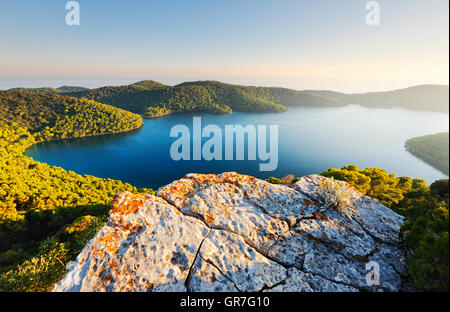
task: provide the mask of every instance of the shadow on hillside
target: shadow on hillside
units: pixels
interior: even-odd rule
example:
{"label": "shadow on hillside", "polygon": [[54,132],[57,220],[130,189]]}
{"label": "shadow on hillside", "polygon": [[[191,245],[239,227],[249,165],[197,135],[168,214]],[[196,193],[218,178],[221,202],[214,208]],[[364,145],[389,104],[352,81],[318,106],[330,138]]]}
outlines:
{"label": "shadow on hillside", "polygon": [[17,221],[8,221],[0,225],[0,253],[7,251],[9,249],[29,249],[35,247],[39,242],[56,233],[64,227],[70,224],[77,218],[82,216],[89,215],[100,217],[107,216],[111,206],[106,204],[98,204],[94,205],[83,205],[63,207],[59,207],[55,209],[45,210],[28,210],[25,214],[25,219]]}

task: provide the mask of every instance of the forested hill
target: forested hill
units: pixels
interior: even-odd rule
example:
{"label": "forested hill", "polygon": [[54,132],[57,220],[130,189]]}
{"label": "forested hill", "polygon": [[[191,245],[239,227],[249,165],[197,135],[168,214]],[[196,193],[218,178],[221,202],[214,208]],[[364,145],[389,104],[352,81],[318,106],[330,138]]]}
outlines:
{"label": "forested hill", "polygon": [[25,128],[39,140],[62,139],[72,137],[78,137],[98,134],[113,133],[140,127],[142,124],[142,120],[140,116],[115,107],[90,100],[52,94],[38,94],[29,92],[17,91],[0,91],[0,121],[10,125],[13,123],[20,127]]}
{"label": "forested hill", "polygon": [[390,91],[382,92],[373,92],[357,94],[348,94],[330,91],[308,91],[311,93],[333,98],[348,104],[357,104],[368,107],[393,108],[401,108],[419,110],[442,112],[449,112],[449,87],[444,85],[421,85],[412,87]]}
{"label": "forested hill", "polygon": [[[84,185],[78,184],[68,185],[72,180],[83,179],[75,174],[65,173],[63,169],[49,166],[35,162],[30,158],[23,156],[26,147],[39,141],[80,137],[119,132],[134,129],[142,126],[142,119],[139,115],[114,107],[89,100],[49,94],[39,94],[15,91],[0,91],[0,252],[5,241],[1,241],[2,233],[2,222],[6,219],[17,219],[17,214],[22,215],[27,209],[38,208],[49,209],[65,203],[76,204],[77,200],[72,196],[67,196],[66,192],[81,192],[80,203],[104,203],[108,200],[104,190],[96,190],[95,185],[89,185],[91,179],[86,179],[88,184]],[[118,182],[110,183],[111,180],[106,183],[121,187],[122,183]],[[83,193],[89,189],[91,194]],[[84,190],[77,190],[77,188],[87,188]],[[113,195],[108,190],[107,195]]]}
{"label": "forested hill", "polygon": [[93,89],[85,89],[71,92],[66,91],[62,92],[57,89],[47,88],[25,89],[32,92],[41,93],[55,93],[55,89],[60,94],[81,98],[85,98],[111,105],[133,112],[143,114],[152,117],[172,112],[188,112],[186,111],[217,113],[229,113],[233,111],[270,112],[281,112],[286,111],[288,106],[339,106],[344,105],[340,100],[332,99],[319,95],[306,92],[280,88],[251,87],[228,84],[215,81],[203,81],[183,83],[175,86],[167,86],[151,80],[145,80],[130,85],[120,86],[110,86]]}
{"label": "forested hill", "polygon": [[124,86],[109,86],[93,89],[75,87],[21,89],[37,93],[50,93],[90,99],[103,103],[109,104],[136,113],[143,114],[148,117],[154,117],[173,112],[189,112],[229,113],[233,111],[272,112],[282,112],[293,106],[306,106],[321,107],[342,106],[350,104],[358,104],[368,107],[399,108],[444,112],[448,112],[449,91],[448,86],[434,85],[425,85],[384,92],[375,92],[356,94],[348,94],[331,91],[300,91],[276,87],[259,87],[235,85],[214,81],[201,81],[187,82],[174,86],[169,86],[151,80],[147,80]]}
{"label": "forested hill", "polygon": [[[180,84],[174,87],[190,87],[194,86],[206,88],[213,98],[213,99],[234,109],[235,110],[247,110],[250,108],[244,104],[246,99],[253,98],[287,107],[300,106],[341,106],[345,104],[342,101],[325,96],[314,94],[309,92],[277,87],[263,87],[245,86],[228,84],[217,81],[196,81],[194,82],[187,82]],[[243,99],[245,101],[239,101]]]}
{"label": "forested hill", "polygon": [[[49,209],[65,204],[71,204],[106,203],[116,190],[124,185],[119,181],[85,178],[72,173],[67,173],[62,169],[41,164],[23,155],[25,148],[37,142],[56,139],[75,138],[93,135],[113,133],[134,129],[142,126],[142,118],[138,115],[118,108],[88,100],[50,94],[37,94],[28,92],[12,91],[0,91],[0,253],[6,241],[2,237],[2,231],[5,221],[11,219],[15,220],[23,218],[25,212],[30,209]],[[107,184],[106,189],[97,189],[96,182]],[[83,179],[84,185],[80,184]],[[79,194],[74,197],[74,193]]]}
{"label": "forested hill", "polygon": [[233,111],[272,112],[282,112],[287,110],[287,106],[331,106],[344,105],[339,101],[305,92],[279,88],[248,87],[222,83],[215,81],[203,81],[183,83],[175,86],[164,86],[151,81],[143,81],[132,85],[115,87],[106,87],[85,91],[70,93],[71,96],[84,97],[112,105],[137,113],[142,113],[150,117],[173,112],[182,112],[193,111],[215,113],[229,113]]}

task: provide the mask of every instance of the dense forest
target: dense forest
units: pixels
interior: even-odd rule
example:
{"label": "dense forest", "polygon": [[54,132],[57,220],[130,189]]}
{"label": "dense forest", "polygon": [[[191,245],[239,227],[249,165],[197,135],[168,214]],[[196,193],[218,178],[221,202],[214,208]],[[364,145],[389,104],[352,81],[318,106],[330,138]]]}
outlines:
{"label": "dense forest", "polygon": [[[231,113],[232,111],[281,112],[288,110],[284,105],[278,103],[276,98],[270,98],[265,94],[260,92],[255,88],[237,86],[211,81],[192,83],[185,83],[173,87],[169,86],[163,86],[155,82],[146,81],[131,85],[116,87],[106,87],[87,91],[68,93],[73,96],[91,99],[118,107],[137,113],[144,114],[152,112],[148,117],[156,117],[155,112],[184,112]],[[318,104],[321,100],[326,101],[323,97],[318,96],[304,95],[304,105],[315,105],[314,99],[317,99]]]}
{"label": "dense forest", "polygon": [[[371,168],[361,169],[354,165],[349,165],[339,169],[332,168],[320,174],[324,176],[347,182],[354,186],[362,193],[378,201],[406,218],[402,231],[405,240],[410,250],[410,257],[408,261],[409,270],[415,286],[418,290],[427,291],[449,291],[449,180],[437,180],[428,187],[424,179],[413,179],[409,177],[397,177],[393,174],[389,174],[385,169]],[[290,184],[295,182],[299,179],[291,175],[281,179],[271,177],[266,181],[277,184]]]}
{"label": "dense forest", "polygon": [[384,92],[373,92],[357,94],[349,94],[330,91],[311,90],[307,91],[299,91],[285,88],[271,87],[257,87],[236,85],[213,81],[202,81],[186,82],[172,87],[151,80],[147,80],[124,86],[110,86],[93,89],[79,87],[41,88],[19,88],[13,89],[38,93],[50,93],[90,99],[114,106],[152,118],[172,112],[186,112],[229,113],[233,111],[272,112],[285,112],[289,107],[302,106],[327,107],[354,104],[370,107],[391,108],[401,108],[442,112],[448,112],[449,91],[448,86],[434,85],[424,85]]}
{"label": "dense forest", "polygon": [[119,132],[140,127],[143,123],[140,116],[114,107],[89,100],[54,95],[12,91],[0,91],[0,98],[0,291],[21,291],[46,290],[66,272],[64,265],[76,255],[84,244],[80,227],[90,229],[91,224],[98,224],[108,213],[110,200],[115,193],[122,191],[142,192],[153,193],[148,189],[139,189],[116,180],[98,178],[86,175],[82,176],[64,169],[37,162],[23,155],[26,147],[42,140],[49,140]]}
{"label": "dense forest", "polygon": [[449,173],[449,133],[447,132],[445,133],[441,133],[412,138],[406,141],[405,146],[409,152],[416,156],[437,169],[448,175]]}

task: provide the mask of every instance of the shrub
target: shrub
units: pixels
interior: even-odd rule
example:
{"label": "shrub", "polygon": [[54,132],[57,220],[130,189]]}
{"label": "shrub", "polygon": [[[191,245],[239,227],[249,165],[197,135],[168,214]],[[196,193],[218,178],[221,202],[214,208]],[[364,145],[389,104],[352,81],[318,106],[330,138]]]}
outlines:
{"label": "shrub", "polygon": [[282,184],[282,183],[281,179],[280,179],[273,177],[269,177],[269,178],[264,181],[266,181],[273,184]]}
{"label": "shrub", "polygon": [[345,217],[352,219],[355,213],[355,211],[351,204],[352,197],[351,192],[352,192],[348,184],[346,185],[339,183],[332,178],[330,179],[325,179],[320,183],[318,192],[322,207],[323,210],[329,209],[333,209],[340,214]]}

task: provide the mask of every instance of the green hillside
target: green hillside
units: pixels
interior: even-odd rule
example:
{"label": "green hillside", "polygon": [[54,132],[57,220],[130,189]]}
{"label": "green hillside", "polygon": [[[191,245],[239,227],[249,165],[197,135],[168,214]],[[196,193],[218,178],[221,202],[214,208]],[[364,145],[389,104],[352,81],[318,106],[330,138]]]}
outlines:
{"label": "green hillside", "polygon": [[412,138],[406,141],[405,146],[409,152],[418,157],[437,169],[448,175],[449,173],[449,133],[447,132],[445,133],[441,133]]}
{"label": "green hillside", "polygon": [[[24,283],[39,283],[42,287],[46,287],[61,275],[52,275],[53,270],[60,272],[67,272],[54,258],[45,239],[71,224],[75,219],[89,215],[95,220],[108,213],[111,197],[119,191],[139,191],[135,187],[117,180],[103,179],[76,173],[35,161],[31,158],[23,155],[25,148],[39,141],[119,132],[139,128],[142,124],[142,118],[138,115],[107,105],[88,100],[56,95],[13,91],[0,91],[0,273],[8,271],[27,259],[31,259]],[[14,287],[28,289],[16,280],[21,273],[0,277],[0,290],[19,290]],[[69,243],[66,236],[61,243],[67,252],[75,254],[81,249],[79,242]],[[32,258],[45,246],[42,258]],[[62,245],[55,241],[51,248]]]}
{"label": "green hillside", "polygon": [[276,87],[262,87],[244,86],[228,84],[216,81],[198,81],[194,82],[186,82],[174,87],[198,86],[206,88],[211,95],[214,101],[224,104],[237,111],[252,111],[255,107],[264,110],[264,105],[271,105],[288,107],[301,106],[340,106],[344,105],[341,101],[320,95],[314,94],[308,92]]}
{"label": "green hillside", "polygon": [[277,103],[270,99],[254,92],[251,88],[237,86],[214,82],[185,83],[173,87],[169,86],[165,86],[151,81],[143,81],[132,85],[116,87],[107,87],[69,94],[78,97],[84,97],[125,109],[137,113],[144,114],[151,110],[152,114],[148,117],[154,117],[156,111],[187,112],[230,113],[234,110],[239,111],[276,112],[287,111],[286,107]]}
{"label": "green hillside", "polygon": [[131,113],[108,105],[85,99],[49,94],[37,94],[28,92],[14,91],[0,91],[0,119],[7,123],[14,122],[30,131],[37,140],[44,140],[57,139],[118,132],[126,129],[137,128],[143,124],[140,116]]}
{"label": "green hillside", "polygon": [[120,86],[110,86],[94,89],[85,89],[74,91],[62,91],[61,88],[56,89],[46,88],[26,89],[28,91],[38,93],[56,93],[81,98],[85,98],[114,106],[149,117],[155,117],[172,112],[196,112],[219,113],[229,113],[233,111],[250,112],[286,112],[290,106],[340,106],[344,105],[341,101],[312,93],[281,88],[251,87],[228,84],[215,81],[207,81],[187,82],[172,87],[150,80],[145,80],[130,85]]}

